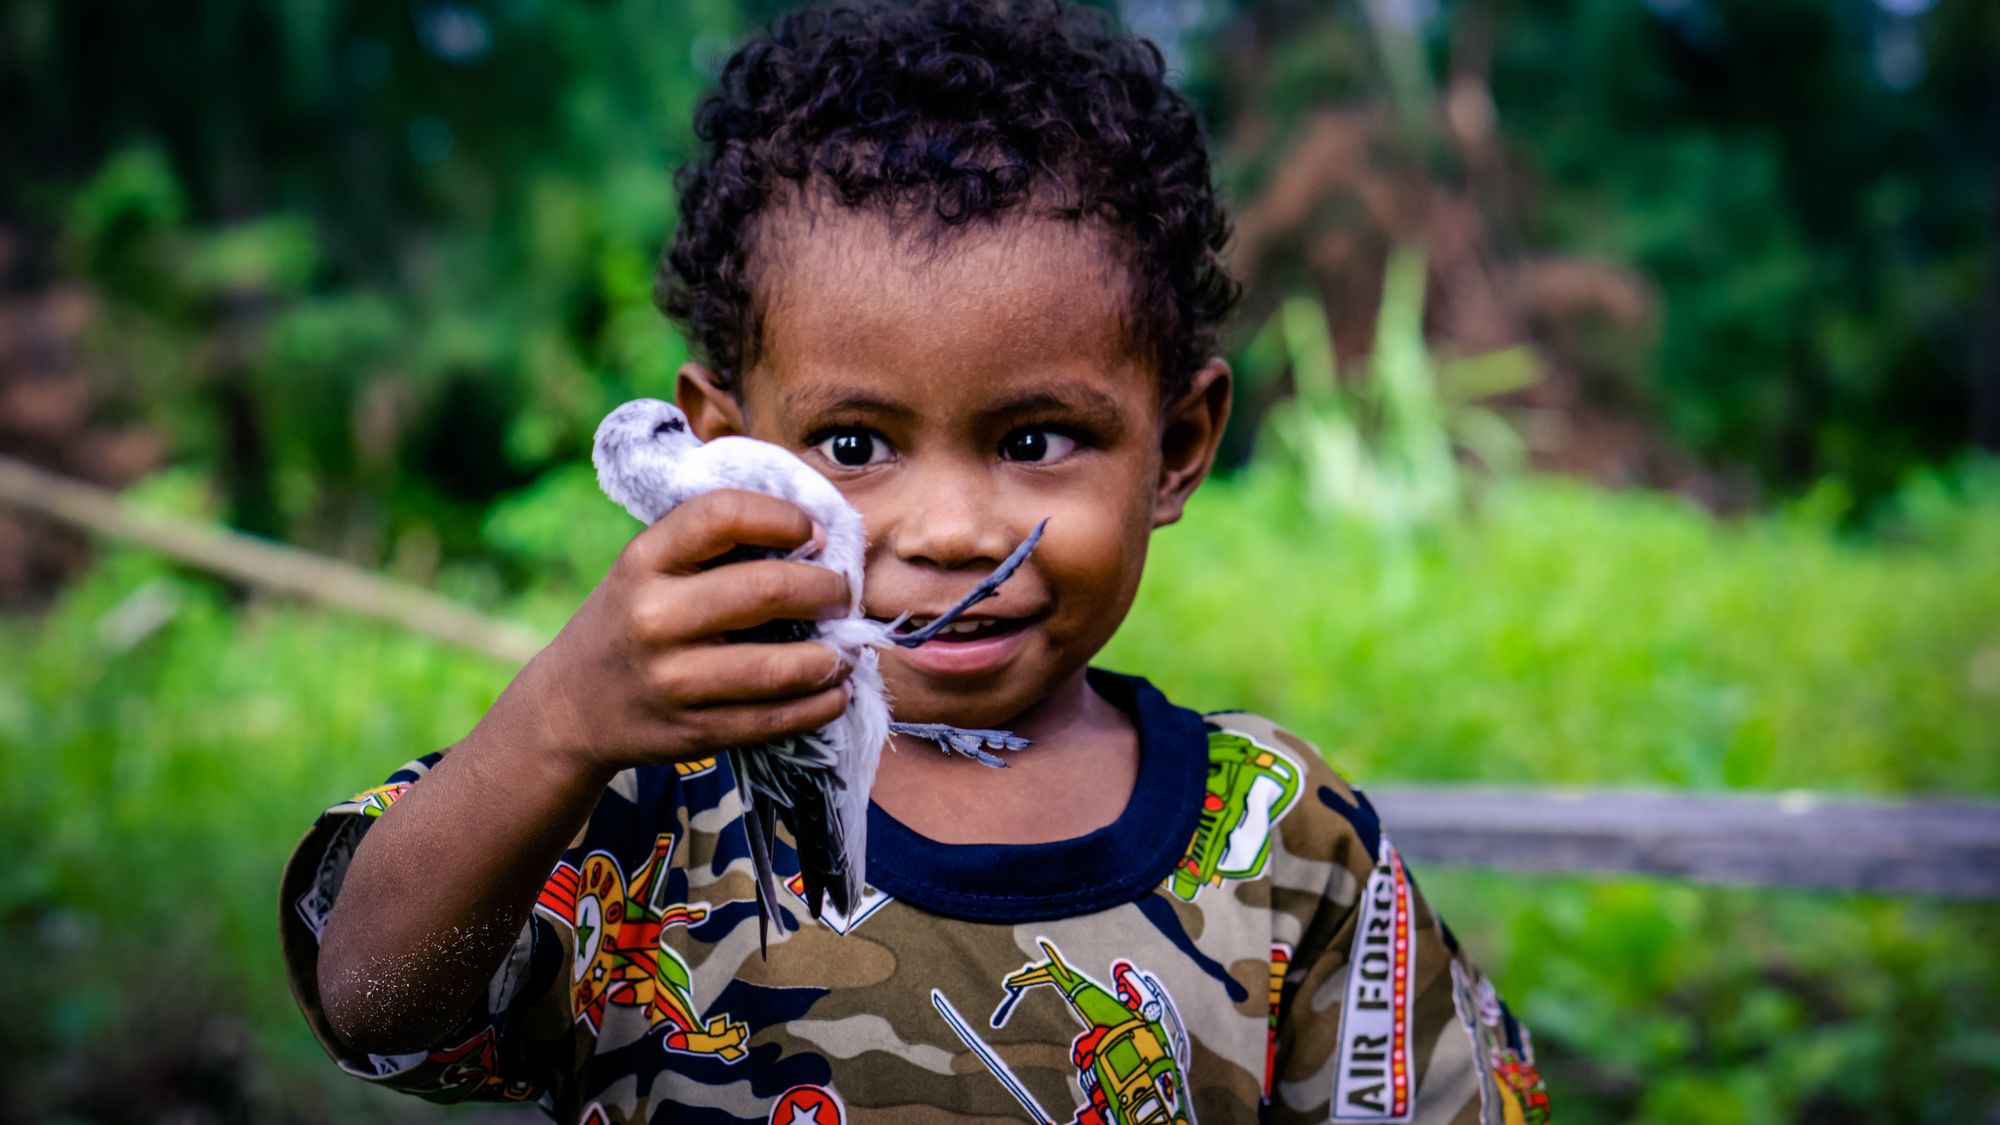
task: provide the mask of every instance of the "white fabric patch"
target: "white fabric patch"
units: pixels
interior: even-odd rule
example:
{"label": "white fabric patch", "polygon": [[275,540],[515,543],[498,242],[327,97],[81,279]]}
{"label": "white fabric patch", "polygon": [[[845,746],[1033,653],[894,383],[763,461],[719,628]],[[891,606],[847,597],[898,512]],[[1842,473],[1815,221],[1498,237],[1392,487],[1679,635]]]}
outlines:
{"label": "white fabric patch", "polygon": [[[853,915],[843,915],[835,908],[830,900],[822,900],[819,920],[838,934],[845,935],[869,916],[891,900],[890,895],[865,885]],[[783,884],[803,905],[810,907],[806,895],[803,874],[795,874]]]}
{"label": "white fabric patch", "polygon": [[1385,834],[1380,841],[1380,858],[1363,890],[1343,1003],[1331,1117],[1339,1122],[1401,1122],[1410,1120],[1413,1104],[1412,1061],[1410,1054],[1414,972],[1413,895],[1400,856]]}
{"label": "white fabric patch", "polygon": [[1260,857],[1264,855],[1275,821],[1273,814],[1287,795],[1284,785],[1274,778],[1263,776],[1255,779],[1245,799],[1244,818],[1228,836],[1226,849],[1217,866],[1219,872],[1261,872]]}
{"label": "white fabric patch", "polygon": [[338,1065],[346,1072],[364,1078],[383,1079],[395,1077],[408,1072],[428,1059],[426,1051],[405,1054],[389,1055],[366,1054],[366,1066],[359,1065],[345,1058],[336,1059]]}
{"label": "white fabric patch", "polygon": [[489,983],[487,1005],[487,1011],[496,1016],[509,1008],[519,992],[531,963],[534,938],[534,923],[532,916]]}
{"label": "white fabric patch", "polygon": [[324,924],[329,915],[364,826],[358,818],[342,816],[338,821],[322,854],[312,883],[295,903],[296,912],[317,941],[322,935]]}

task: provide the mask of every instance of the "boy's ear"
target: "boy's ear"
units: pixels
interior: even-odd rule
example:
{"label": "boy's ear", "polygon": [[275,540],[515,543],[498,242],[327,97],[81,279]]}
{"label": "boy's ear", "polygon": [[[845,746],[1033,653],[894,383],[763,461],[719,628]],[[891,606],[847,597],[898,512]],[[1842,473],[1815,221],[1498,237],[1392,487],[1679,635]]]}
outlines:
{"label": "boy's ear", "polygon": [[1209,472],[1231,411],[1232,373],[1226,361],[1219,357],[1211,357],[1193,376],[1187,389],[1163,412],[1161,424],[1161,466],[1152,519],[1155,528],[1174,523],[1181,517],[1186,501]]}
{"label": "boy's ear", "polygon": [[723,436],[739,436],[748,432],[741,403],[736,396],[723,386],[713,371],[700,363],[687,362],[678,371],[675,396],[676,405],[687,415],[691,431],[704,442]]}

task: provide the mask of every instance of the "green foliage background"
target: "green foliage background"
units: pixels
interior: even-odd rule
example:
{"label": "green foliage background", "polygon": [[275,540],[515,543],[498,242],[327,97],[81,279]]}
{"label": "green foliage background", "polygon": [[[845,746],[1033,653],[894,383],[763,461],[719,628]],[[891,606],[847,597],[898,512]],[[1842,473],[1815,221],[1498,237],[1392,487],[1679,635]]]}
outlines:
{"label": "green foliage background", "polygon": [[[1823,789],[1872,796],[1931,791],[2000,795],[2000,636],[2000,471],[1988,466],[1910,486],[1891,525],[1867,540],[1835,535],[1809,506],[1729,525],[1680,502],[1529,479],[1503,488],[1481,521],[1392,549],[1357,528],[1300,527],[1297,488],[1277,473],[1216,482],[1156,545],[1137,607],[1103,663],[1146,673],[1190,707],[1253,707],[1284,718],[1362,783],[1417,780]],[[27,1120],[64,1108],[80,1120],[139,1120],[178,1103],[218,1106],[223,1119],[344,1120],[354,1113],[419,1114],[339,1076],[317,1053],[284,988],[274,937],[278,868],[316,810],[465,731],[504,684],[509,670],[390,628],[284,605],[236,606],[211,583],[145,555],[114,551],[43,620],[0,623],[1,849],[17,859],[0,874],[0,956],[34,971],[6,975],[6,1085]],[[2000,906],[1426,870],[1422,883],[1534,1029],[1565,1121],[1976,1120],[1999,1094]],[[631,525],[610,503],[554,487],[496,513],[487,536],[541,561],[555,586],[497,609],[550,622],[610,560]],[[154,506],[200,512],[197,481],[168,476],[145,487]]]}
{"label": "green foliage background", "polygon": [[[1727,520],[1673,497],[1526,476],[1487,481],[1466,515],[1394,532],[1315,509],[1283,456],[1234,466],[1156,546],[1139,604],[1103,662],[1148,675],[1193,707],[1252,706],[1294,725],[1359,781],[1481,781],[1996,795],[2000,763],[2000,469],[1965,454],[1995,248],[1989,68],[2000,20],[1982,0],[1445,4],[1418,28],[1437,76],[1488,26],[1499,128],[1526,177],[1509,240],[1631,268],[1654,289],[1657,322],[1646,336],[1595,342],[1601,394],[1640,405],[1666,439],[1775,500]],[[335,553],[553,632],[630,533],[630,521],[596,494],[584,457],[594,420],[624,397],[666,393],[686,346],[651,307],[652,260],[673,222],[671,172],[689,151],[691,107],[731,41],[775,5],[649,0],[492,0],[488,3],[18,1],[0,15],[0,93],[18,123],[0,158],[5,297],[78,286],[93,310],[79,346],[104,424],[135,423],[164,436],[169,463],[134,492],[140,502]],[[508,670],[391,629],[249,597],[155,558],[112,548],[41,612],[0,621],[0,963],[0,1118],[71,1121],[436,1119],[336,1075],[309,1041],[281,981],[273,934],[278,865],[315,810],[465,731],[505,682]],[[2000,1098],[2000,907],[1430,871],[1423,881],[1536,1030],[1564,1121],[1979,1120]],[[1265,182],[1305,114],[1382,98],[1360,6],[1214,1],[1186,6],[1169,47],[1216,127],[1223,179],[1246,198]],[[1259,356],[1247,335],[1230,346],[1241,370],[1281,389],[1297,372]],[[1276,45],[1253,76],[1229,70],[1227,46],[1259,33]],[[1121,6],[1141,26],[1167,4]]]}

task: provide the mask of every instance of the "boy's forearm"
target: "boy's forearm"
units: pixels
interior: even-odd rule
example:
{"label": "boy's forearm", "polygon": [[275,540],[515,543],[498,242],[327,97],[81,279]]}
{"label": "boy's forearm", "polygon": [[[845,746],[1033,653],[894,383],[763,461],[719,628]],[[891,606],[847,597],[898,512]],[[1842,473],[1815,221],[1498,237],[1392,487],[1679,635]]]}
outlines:
{"label": "boy's forearm", "polygon": [[388,809],[361,840],[323,933],[318,963],[321,1000],[332,1027],[350,1047],[382,1055],[428,1048],[460,1021],[516,940],[553,865],[586,821],[611,775],[548,748],[534,717],[517,724],[496,713],[452,749],[425,778]]}

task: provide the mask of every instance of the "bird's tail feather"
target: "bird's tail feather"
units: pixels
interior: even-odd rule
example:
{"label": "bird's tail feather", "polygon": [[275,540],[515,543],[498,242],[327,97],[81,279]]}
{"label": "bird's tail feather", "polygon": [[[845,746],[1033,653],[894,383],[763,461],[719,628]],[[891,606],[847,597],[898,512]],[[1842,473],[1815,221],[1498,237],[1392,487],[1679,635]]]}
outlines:
{"label": "bird's tail feather", "polygon": [[769,929],[774,925],[784,929],[784,921],[779,911],[772,855],[775,831],[774,810],[768,798],[751,780],[745,765],[757,756],[752,753],[732,752],[731,757],[744,810],[743,819],[750,850],[759,908],[760,956],[767,956]]}
{"label": "bird's tail feather", "polygon": [[[782,818],[795,842],[807,905],[815,916],[828,900],[841,915],[851,914],[860,902],[865,880],[869,796],[881,751],[888,737],[888,715],[875,651],[864,649],[853,657],[854,702],[836,722],[811,734],[778,740],[737,755],[745,798],[746,830],[750,831],[761,896],[776,881],[765,876],[771,858],[756,854],[759,828],[768,833],[771,817]],[[764,816],[761,826],[753,817]]]}

